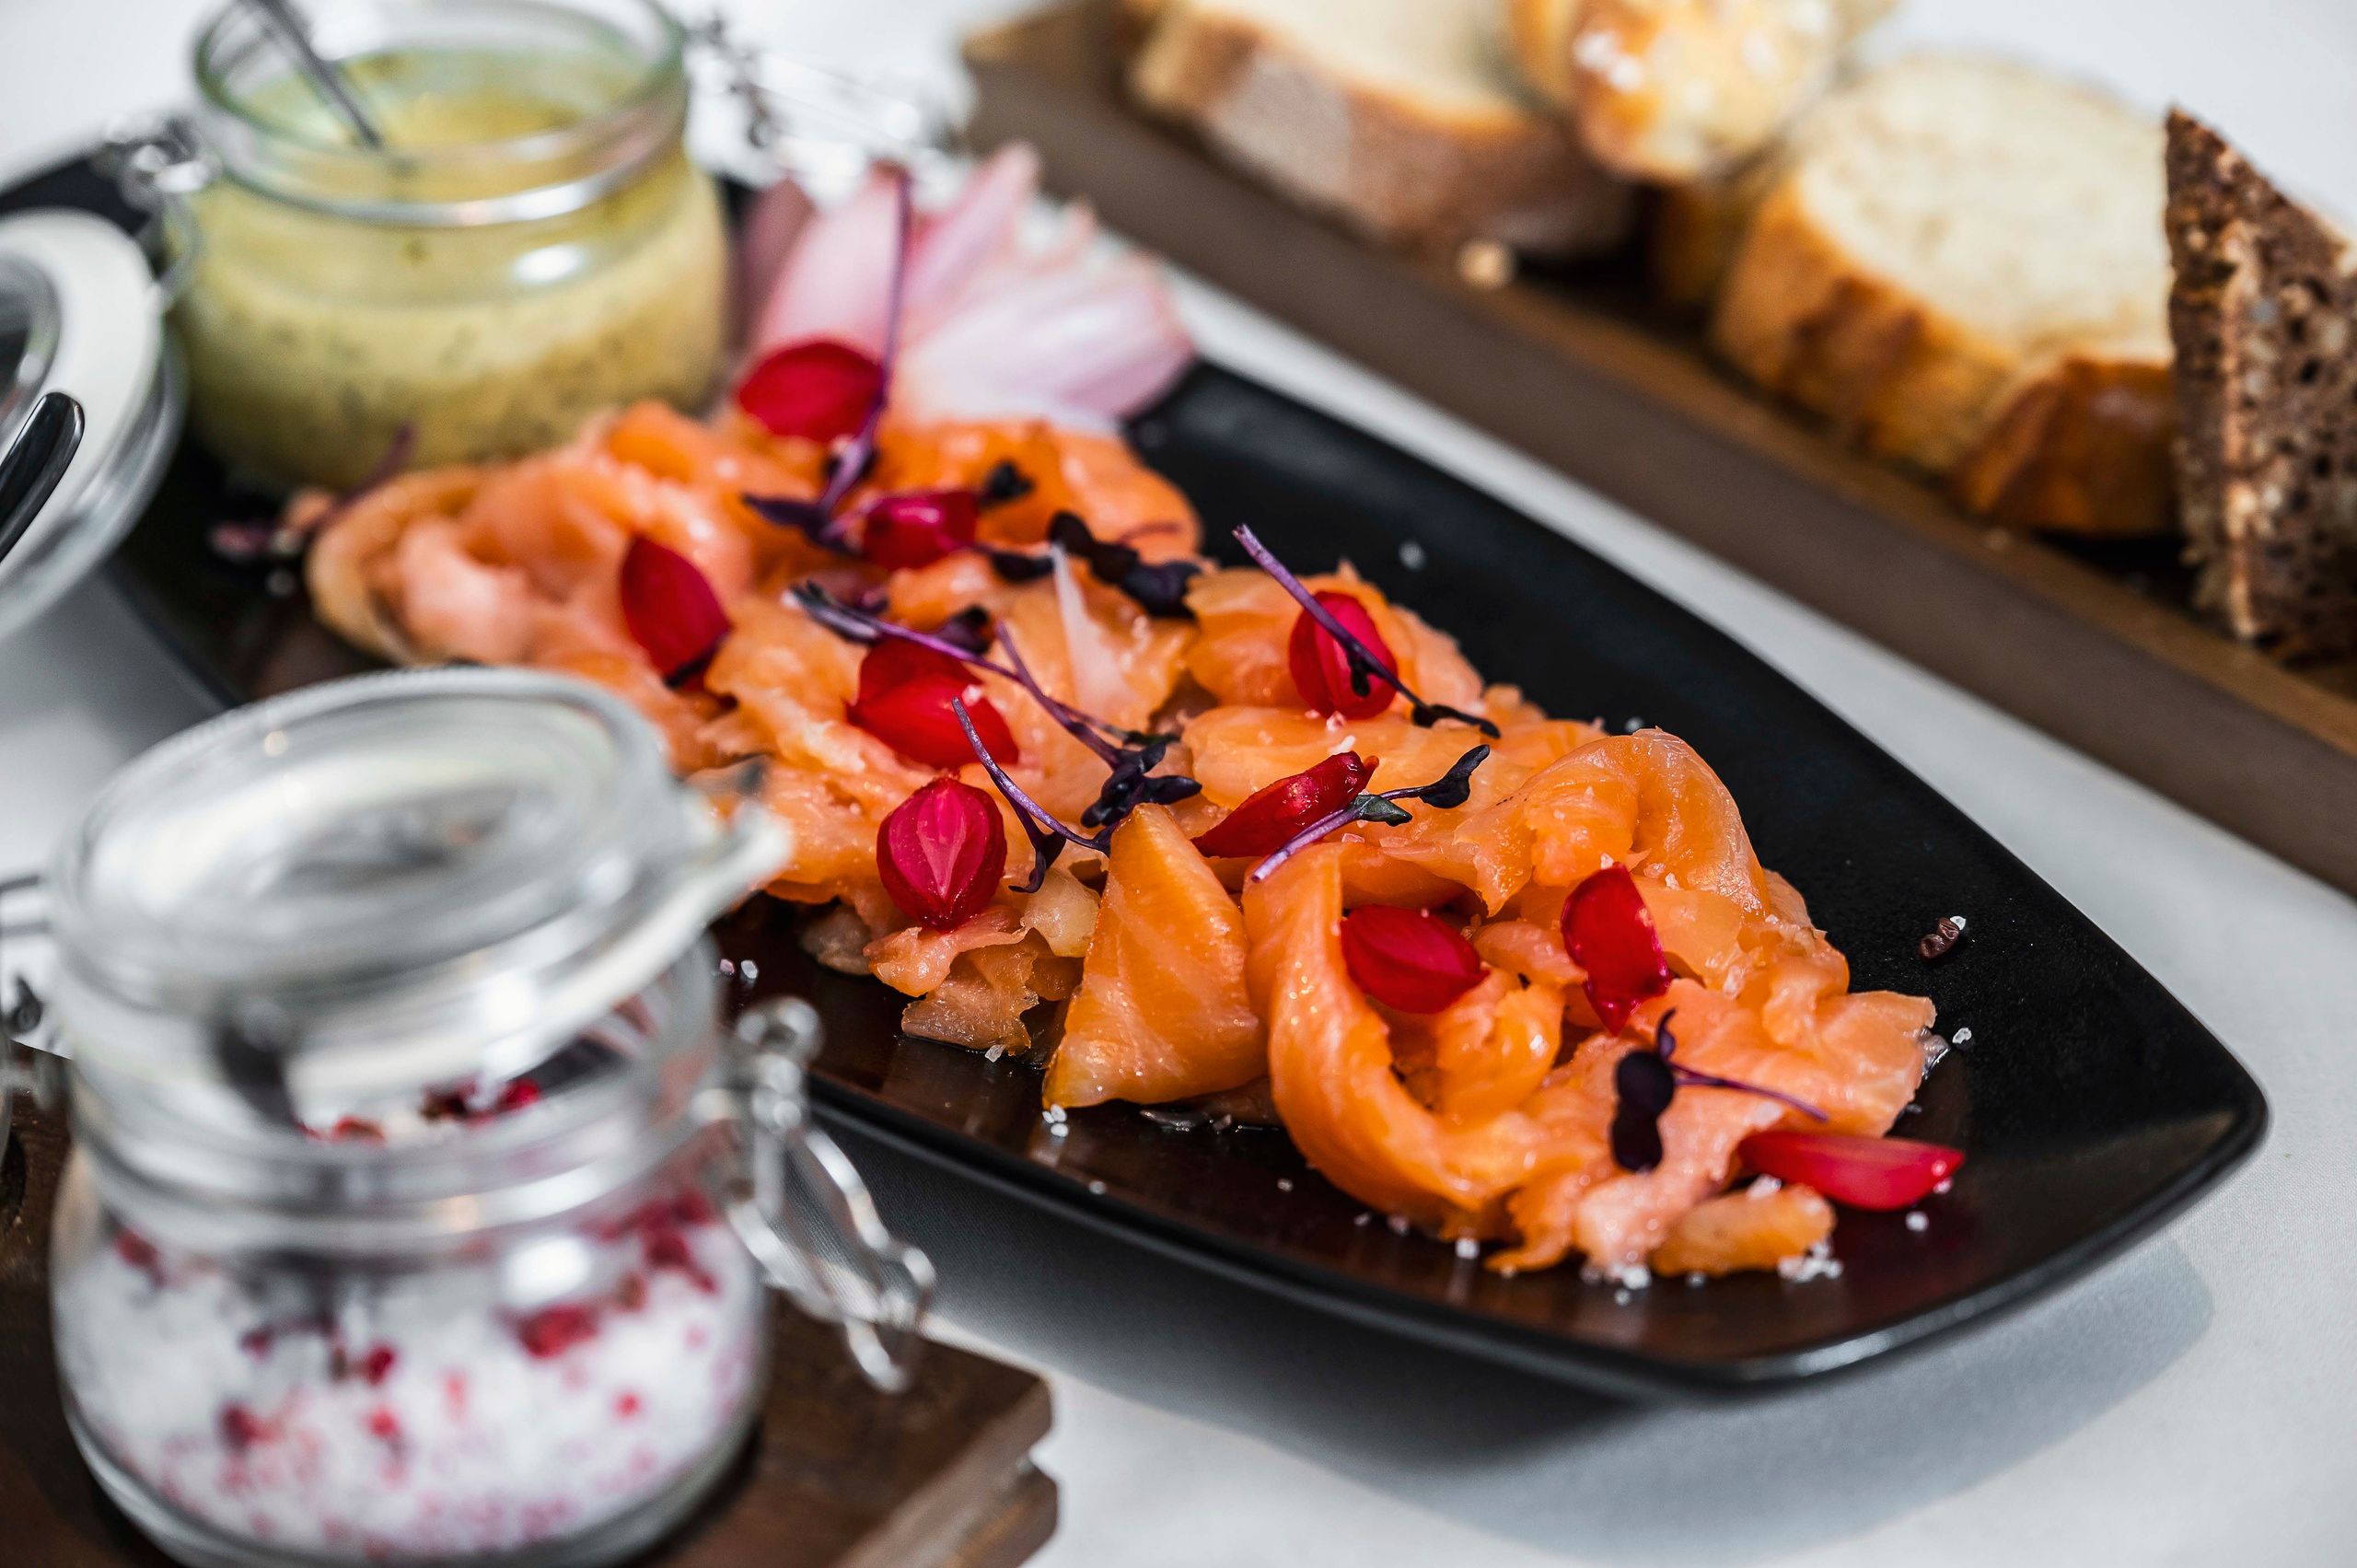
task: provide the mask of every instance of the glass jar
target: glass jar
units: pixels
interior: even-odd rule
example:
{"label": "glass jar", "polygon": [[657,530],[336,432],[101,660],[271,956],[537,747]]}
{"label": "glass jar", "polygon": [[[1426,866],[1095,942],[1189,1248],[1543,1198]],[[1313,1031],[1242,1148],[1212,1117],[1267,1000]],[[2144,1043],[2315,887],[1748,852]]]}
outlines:
{"label": "glass jar", "polygon": [[48,877],[54,994],[75,1143],[53,1218],[52,1284],[57,1359],[72,1431],[108,1495],[173,1556],[194,1564],[608,1563],[644,1549],[688,1513],[733,1461],[763,1400],[768,1284],[841,1323],[872,1380],[898,1386],[931,1280],[923,1258],[890,1240],[842,1155],[807,1125],[801,1069],[816,1041],[816,1015],[790,1002],[723,1028],[717,964],[702,927],[774,865],[778,830],[745,799],[716,803],[669,777],[656,738],[627,707],[585,685],[517,671],[452,670],[363,678],[235,713],[149,752],[107,787]]}
{"label": "glass jar", "polygon": [[309,8],[316,42],[343,71],[386,138],[381,149],[358,145],[274,43],[258,6],[230,5],[203,29],[196,48],[198,178],[178,168],[187,285],[172,315],[187,359],[194,427],[223,458],[270,481],[354,486],[398,447],[412,466],[515,457],[569,439],[590,413],[643,397],[700,406],[718,372],[726,308],[726,242],[715,187],[683,150],[688,89],[679,25],[649,0],[332,0]]}

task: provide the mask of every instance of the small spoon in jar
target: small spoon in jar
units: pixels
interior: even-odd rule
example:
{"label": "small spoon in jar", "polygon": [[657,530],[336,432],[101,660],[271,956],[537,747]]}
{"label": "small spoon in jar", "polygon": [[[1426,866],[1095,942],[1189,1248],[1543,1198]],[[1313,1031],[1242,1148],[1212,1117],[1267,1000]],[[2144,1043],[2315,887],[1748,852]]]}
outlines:
{"label": "small spoon in jar", "polygon": [[357,96],[341,71],[321,54],[311,41],[305,25],[288,0],[243,0],[363,146],[377,150],[385,145],[384,137],[362,106]]}

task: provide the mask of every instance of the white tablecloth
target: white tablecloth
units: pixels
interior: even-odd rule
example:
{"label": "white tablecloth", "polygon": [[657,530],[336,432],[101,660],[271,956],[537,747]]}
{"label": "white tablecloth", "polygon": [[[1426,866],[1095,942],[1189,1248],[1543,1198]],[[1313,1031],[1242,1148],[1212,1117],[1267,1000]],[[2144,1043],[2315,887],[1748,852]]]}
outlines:
{"label": "white tablecloth", "polygon": [[[1847,1564],[2345,1563],[2357,1561],[2357,1079],[2348,1034],[2357,1016],[2357,911],[2342,897],[1223,298],[1190,287],[1186,307],[1212,354],[1375,429],[1573,534],[1740,636],[1960,804],[2162,977],[2258,1074],[2275,1109],[2271,1138],[2247,1171],[2171,1231],[2053,1301],[1927,1354],[1818,1389],[1732,1410],[1626,1409],[1321,1318],[1116,1244],[869,1147],[860,1149],[893,1215],[942,1262],[950,1327],[1051,1376],[1059,1416],[1041,1459],[1063,1485],[1064,1521],[1049,1568],[1722,1563]],[[1900,36],[1996,42],[2101,76],[2155,107],[2174,95],[2217,118],[2286,179],[2357,215],[2357,7],[2340,0],[1915,0]],[[0,651],[0,871],[33,862],[114,763],[203,711],[121,605],[94,588]],[[20,169],[179,91],[193,0],[0,0],[0,167]],[[947,76],[956,26],[1010,7],[1001,0],[781,0],[740,7],[784,35]],[[1980,1047],[2036,1051],[2033,1038]]]}

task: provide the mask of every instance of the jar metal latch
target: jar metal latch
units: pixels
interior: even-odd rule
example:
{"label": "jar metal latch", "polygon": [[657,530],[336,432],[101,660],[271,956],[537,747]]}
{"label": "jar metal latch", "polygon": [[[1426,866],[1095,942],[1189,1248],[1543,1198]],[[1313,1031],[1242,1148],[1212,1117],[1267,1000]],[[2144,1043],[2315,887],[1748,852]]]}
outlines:
{"label": "jar metal latch", "polygon": [[736,1025],[730,1084],[710,1108],[713,1118],[739,1127],[748,1167],[726,1209],[733,1226],[773,1284],[807,1315],[839,1326],[862,1374],[879,1389],[898,1393],[908,1387],[923,1341],[919,1331],[935,1288],[935,1272],[924,1253],[890,1234],[853,1164],[811,1117],[807,1072],[821,1040],[821,1026],[815,1009],[798,998],[768,1002],[747,1012]]}

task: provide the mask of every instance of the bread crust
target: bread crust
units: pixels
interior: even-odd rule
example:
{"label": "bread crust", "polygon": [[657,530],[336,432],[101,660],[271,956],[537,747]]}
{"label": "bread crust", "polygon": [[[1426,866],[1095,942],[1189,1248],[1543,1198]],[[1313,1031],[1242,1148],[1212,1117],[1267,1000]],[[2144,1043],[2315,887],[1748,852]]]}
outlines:
{"label": "bread crust", "polygon": [[2123,537],[2170,532],[2177,527],[2177,496],[2171,452],[2176,413],[2169,366],[2154,360],[2073,354],[2030,372],[2000,404],[2000,412],[1980,441],[1963,458],[1951,477],[1951,490],[1964,507],[2011,526],[2103,537]]}
{"label": "bread crust", "polygon": [[[2027,360],[2018,345],[1992,338],[1862,264],[1810,215],[1803,182],[1781,168],[1736,245],[1709,326],[1713,347],[1764,388],[1828,417],[1838,439],[1941,477],[1963,506],[2014,527],[2119,537],[2165,531],[2176,524],[2171,447],[2175,409],[2165,345],[2086,343]],[[1699,206],[1670,220],[1687,226],[1655,241],[1655,264],[1666,287],[1701,288],[1712,265],[1710,224],[1731,221]],[[1718,199],[1740,206],[1742,192],[1732,188]]]}
{"label": "bread crust", "polygon": [[1471,239],[1492,239],[1531,254],[1571,255],[1608,250],[1626,236],[1631,193],[1585,156],[1568,131],[1550,117],[1506,104],[1496,112],[1457,111],[1339,79],[1290,41],[1234,14],[1169,0],[1132,64],[1130,87],[1143,107],[1195,129],[1216,152],[1298,201],[1388,245],[1446,252]]}
{"label": "bread crust", "polygon": [[1763,387],[1828,417],[1844,442],[1945,475],[1982,437],[1993,401],[2014,372],[2014,354],[1852,262],[1848,253],[1810,219],[1797,182],[1787,180],[1769,193],[1744,235],[1720,296],[1709,331],[1713,344],[1730,362]]}

